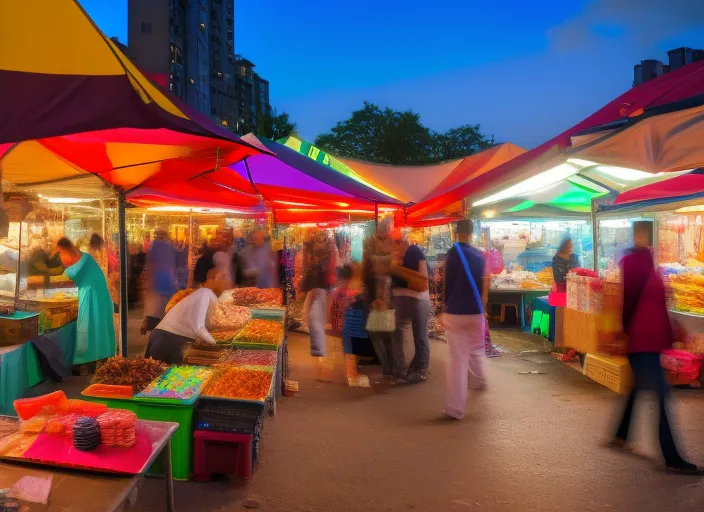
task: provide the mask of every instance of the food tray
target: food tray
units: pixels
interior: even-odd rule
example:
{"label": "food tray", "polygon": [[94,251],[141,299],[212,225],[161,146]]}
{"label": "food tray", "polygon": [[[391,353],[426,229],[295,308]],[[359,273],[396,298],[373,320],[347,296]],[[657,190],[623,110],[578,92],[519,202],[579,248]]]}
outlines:
{"label": "food tray", "polygon": [[241,403],[255,404],[259,404],[263,406],[269,398],[273,397],[274,388],[274,384],[276,380],[274,377],[274,373],[272,371],[271,377],[272,377],[267,395],[264,399],[260,400],[255,400],[242,398],[228,397],[214,396],[202,395],[199,400],[219,400],[228,402]]}
{"label": "food tray", "polygon": [[286,308],[277,308],[270,307],[266,308],[252,308],[252,319],[270,319],[284,321],[286,313]]}
{"label": "food tray", "polygon": [[96,398],[119,399],[131,399],[134,395],[134,390],[132,386],[109,385],[105,384],[93,384],[82,391],[82,395]]}
{"label": "food tray", "polygon": [[[195,403],[199,396],[201,391],[213,376],[213,372],[210,368],[204,367],[194,367],[199,370],[205,370],[206,374],[194,391],[193,395],[188,398],[168,397],[152,396],[146,395],[143,391],[135,395],[134,399],[141,402],[158,404],[187,405],[191,405]],[[169,374],[174,371],[176,371],[174,367],[168,369],[165,373],[155,379],[152,383],[161,380],[167,379]]]}

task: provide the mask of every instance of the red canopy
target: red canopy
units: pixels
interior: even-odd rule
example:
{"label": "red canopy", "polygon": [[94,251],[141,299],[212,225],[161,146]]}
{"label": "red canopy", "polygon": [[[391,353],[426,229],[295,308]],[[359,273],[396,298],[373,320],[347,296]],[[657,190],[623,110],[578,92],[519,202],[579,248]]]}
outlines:
{"label": "red canopy", "polygon": [[644,201],[666,201],[672,199],[704,194],[704,170],[699,169],[693,172],[633,189],[622,193],[618,195],[614,203],[618,205]]}
{"label": "red canopy", "polygon": [[673,102],[701,94],[704,90],[704,61],[698,61],[632,88],[581,122],[545,143],[482,175],[465,183],[452,192],[458,196],[479,199],[478,194],[486,195],[515,184],[532,175],[547,170],[565,161],[564,151],[570,144],[571,136],[591,128],[612,122],[620,118],[640,115],[644,109]]}

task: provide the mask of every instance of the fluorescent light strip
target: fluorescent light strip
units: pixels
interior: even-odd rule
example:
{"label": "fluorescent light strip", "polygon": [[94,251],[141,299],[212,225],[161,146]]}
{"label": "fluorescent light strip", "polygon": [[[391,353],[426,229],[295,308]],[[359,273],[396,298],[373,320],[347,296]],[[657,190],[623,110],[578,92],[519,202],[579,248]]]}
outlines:
{"label": "fluorescent light strip", "polygon": [[473,206],[480,206],[508,199],[519,196],[542,189],[572,176],[577,173],[579,169],[575,166],[567,163],[563,163],[551,169],[538,174],[500,192],[473,203]]}

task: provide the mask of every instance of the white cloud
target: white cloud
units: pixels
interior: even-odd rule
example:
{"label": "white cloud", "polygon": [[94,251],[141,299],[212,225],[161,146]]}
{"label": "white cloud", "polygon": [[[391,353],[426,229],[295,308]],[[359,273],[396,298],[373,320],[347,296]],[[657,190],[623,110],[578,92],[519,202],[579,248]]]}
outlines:
{"label": "white cloud", "polygon": [[651,51],[657,43],[679,33],[704,26],[704,0],[592,0],[581,14],[550,30],[550,38],[554,49],[562,51],[571,51],[585,49],[604,38],[599,29],[605,25],[621,27],[624,33],[621,37],[644,52]]}

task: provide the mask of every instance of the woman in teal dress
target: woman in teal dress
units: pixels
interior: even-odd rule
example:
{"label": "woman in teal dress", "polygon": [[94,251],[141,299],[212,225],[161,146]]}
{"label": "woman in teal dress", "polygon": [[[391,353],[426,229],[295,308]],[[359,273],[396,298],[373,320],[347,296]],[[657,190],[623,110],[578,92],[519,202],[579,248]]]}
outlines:
{"label": "woman in teal dress", "polygon": [[78,313],[76,335],[76,347],[73,364],[78,365],[100,360],[114,356],[116,349],[115,333],[113,319],[114,308],[104,273],[93,257],[78,250],[69,239],[63,238],[57,242],[57,246],[61,259],[66,269],[65,273],[76,285],[78,289]]}

